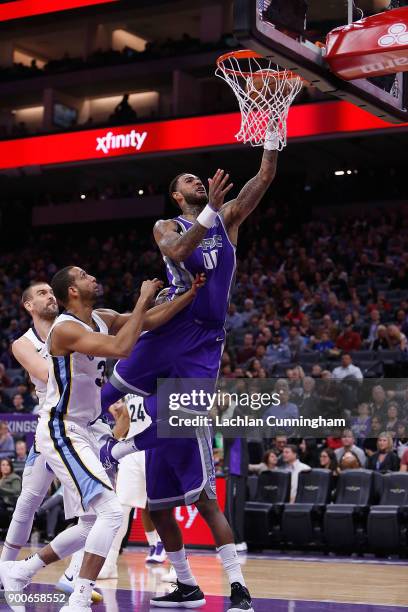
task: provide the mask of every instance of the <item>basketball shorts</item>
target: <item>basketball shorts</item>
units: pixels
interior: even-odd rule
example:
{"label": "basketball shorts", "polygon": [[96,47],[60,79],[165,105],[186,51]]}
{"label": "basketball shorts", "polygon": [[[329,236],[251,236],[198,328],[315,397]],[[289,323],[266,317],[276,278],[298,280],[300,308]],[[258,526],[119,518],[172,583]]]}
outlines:
{"label": "basketball shorts", "polygon": [[87,513],[90,502],[106,488],[112,490],[110,481],[99,459],[99,446],[91,426],[86,426],[67,420],[55,422],[43,416],[39,421],[36,434],[36,447],[43,457],[63,486],[63,491],[65,515],[67,519]]}

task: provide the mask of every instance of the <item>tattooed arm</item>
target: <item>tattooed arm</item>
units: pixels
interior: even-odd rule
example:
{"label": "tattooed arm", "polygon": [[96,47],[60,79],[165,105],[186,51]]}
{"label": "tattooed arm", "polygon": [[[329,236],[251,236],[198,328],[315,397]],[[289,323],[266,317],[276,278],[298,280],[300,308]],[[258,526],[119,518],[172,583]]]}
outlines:
{"label": "tattooed arm", "polygon": [[[208,230],[196,220],[190,229],[182,234],[178,234],[177,225],[173,220],[161,220],[156,223],[153,231],[155,240],[163,255],[170,257],[174,261],[179,262],[185,260],[201,242]],[[213,178],[209,180],[209,202],[214,210],[220,210],[224,203],[225,196],[229,192],[233,185],[228,183],[229,175],[224,175],[224,170],[217,170]]]}
{"label": "tattooed arm", "polygon": [[275,178],[277,165],[277,151],[271,151],[265,150],[263,154],[260,170],[255,177],[248,181],[239,194],[236,199],[227,203],[222,207],[221,212],[226,226],[229,231],[231,239],[236,243],[237,232],[239,227],[243,222],[257,206]]}

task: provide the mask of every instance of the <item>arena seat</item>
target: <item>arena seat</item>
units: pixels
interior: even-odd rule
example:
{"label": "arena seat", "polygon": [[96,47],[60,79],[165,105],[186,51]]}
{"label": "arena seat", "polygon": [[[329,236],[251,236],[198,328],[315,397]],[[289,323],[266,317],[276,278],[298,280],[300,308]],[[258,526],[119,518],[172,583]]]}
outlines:
{"label": "arena seat", "polygon": [[408,512],[408,473],[388,473],[383,476],[383,491],[379,505],[372,506],[369,513],[367,523],[367,532],[369,548],[376,553],[401,551],[406,548],[407,544]]}
{"label": "arena seat", "polygon": [[373,472],[365,469],[356,469],[343,471],[338,478],[335,503],[327,506],[324,518],[324,531],[326,544],[329,549],[340,549],[349,551],[360,550],[366,539],[365,530],[366,519],[373,494]]}
{"label": "arena seat", "polygon": [[303,352],[299,353],[298,359],[301,364],[310,364],[312,365],[319,362],[321,357],[320,352],[314,351],[316,352]]}
{"label": "arena seat", "polygon": [[285,504],[289,501],[291,476],[289,472],[278,469],[271,471],[266,471],[260,474],[258,481],[258,489],[256,501],[250,501],[245,504],[245,539],[249,546],[264,549],[281,541],[281,517]]}
{"label": "arena seat", "polygon": [[320,542],[322,538],[322,525],[324,513],[326,506],[329,502],[331,493],[332,476],[330,471],[325,469],[314,469],[307,472],[303,472],[299,473],[298,490],[294,504],[285,504],[284,512],[282,518],[282,531],[285,541],[294,546],[306,546],[314,542]]}

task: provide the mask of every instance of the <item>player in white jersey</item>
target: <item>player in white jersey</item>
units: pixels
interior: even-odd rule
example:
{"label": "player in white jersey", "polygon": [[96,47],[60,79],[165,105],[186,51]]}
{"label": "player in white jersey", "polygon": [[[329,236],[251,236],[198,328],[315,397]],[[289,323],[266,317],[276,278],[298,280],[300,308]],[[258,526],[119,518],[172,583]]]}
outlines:
{"label": "player in white jersey", "polygon": [[[22,304],[32,318],[33,325],[27,332],[13,343],[12,348],[13,353],[18,362],[26,369],[34,385],[40,408],[46,397],[48,374],[48,352],[45,342],[52,325],[58,314],[58,305],[52,290],[48,284],[43,282],[37,282],[30,285],[22,294]],[[53,473],[46,463],[40,453],[36,452],[35,443],[30,450],[23,473],[22,490],[17,502],[2,551],[0,561],[14,561],[17,557],[22,546],[26,544],[29,538],[32,528],[34,516],[47,493],[54,477]],[[57,587],[65,592],[69,593],[73,592],[73,585],[82,562],[83,550],[79,550],[73,555],[69,566],[59,581]],[[107,436],[111,433],[109,426],[98,420],[93,427],[94,434],[98,437],[100,446],[104,443]],[[92,595],[92,601],[97,602],[102,601],[102,596],[95,590]]]}
{"label": "player in white jersey", "polygon": [[[59,317],[52,326],[47,342],[50,358],[46,398],[40,410],[40,418],[36,439],[37,446],[46,461],[64,486],[64,501],[66,517],[79,516],[78,524],[61,533],[39,553],[19,562],[5,562],[0,565],[0,577],[6,590],[21,591],[39,569],[80,549],[85,544],[85,555],[70,603],[64,610],[89,611],[92,589],[122,518],[122,510],[99,459],[99,450],[89,425],[100,415],[100,394],[105,366],[105,357],[118,357],[128,354],[139,336],[143,327],[151,329],[166,322],[193,299],[193,294],[179,299],[174,305],[168,304],[153,308],[146,317],[145,312],[154,293],[161,284],[157,281],[145,282],[133,313],[124,316],[109,310],[92,311],[97,295],[96,280],[78,267],[70,266],[56,274],[53,280],[53,290],[57,297],[70,311]],[[108,331],[117,334],[109,337]]]}
{"label": "player in white jersey", "polygon": [[[163,563],[167,556],[162,543],[151,519],[147,504],[145,461],[145,453],[142,451],[125,456],[119,463],[116,482],[116,493],[123,509],[123,519],[121,527],[116,535],[104,565],[97,579],[109,579],[118,577],[117,563],[121,545],[128,528],[129,518],[132,508],[140,510],[143,525],[150,550],[146,559],[146,563]],[[115,438],[119,439],[130,438],[147,428],[152,422],[150,416],[145,412],[143,397],[137,395],[127,394],[123,400],[119,400],[110,410],[114,412],[117,404],[124,405],[125,410],[117,421],[113,431]]]}

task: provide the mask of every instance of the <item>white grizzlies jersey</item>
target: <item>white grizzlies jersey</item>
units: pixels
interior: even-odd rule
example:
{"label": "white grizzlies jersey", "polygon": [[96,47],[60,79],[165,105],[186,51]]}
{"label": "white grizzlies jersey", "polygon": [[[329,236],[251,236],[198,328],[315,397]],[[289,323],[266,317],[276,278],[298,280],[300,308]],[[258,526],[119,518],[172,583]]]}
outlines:
{"label": "white grizzlies jersey", "polygon": [[[31,327],[22,337],[26,338],[33,344],[36,349],[38,354],[45,359],[49,358],[48,349],[46,344],[40,337],[36,331],[34,327]],[[39,407],[41,408],[46,396],[47,387],[47,383],[44,382],[29,374],[31,381],[35,387],[35,391],[39,401]]]}
{"label": "white grizzlies jersey", "polygon": [[130,438],[140,433],[148,427],[152,422],[151,418],[146,412],[144,406],[144,399],[140,395],[128,394],[124,398],[129,415],[130,423],[129,431],[126,437]]}
{"label": "white grizzlies jersey", "polygon": [[[67,420],[82,425],[87,425],[96,420],[101,413],[101,390],[104,379],[106,364],[106,357],[96,357],[86,355],[76,352],[66,356],[50,356],[49,363],[49,375],[45,402],[39,412],[40,416],[55,421]],[[67,311],[59,316],[54,323],[47,338],[47,346],[50,353],[51,336],[55,327],[65,322],[76,322],[90,332],[108,334],[108,326],[94,310],[92,317],[98,331],[94,329]]]}

